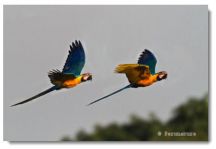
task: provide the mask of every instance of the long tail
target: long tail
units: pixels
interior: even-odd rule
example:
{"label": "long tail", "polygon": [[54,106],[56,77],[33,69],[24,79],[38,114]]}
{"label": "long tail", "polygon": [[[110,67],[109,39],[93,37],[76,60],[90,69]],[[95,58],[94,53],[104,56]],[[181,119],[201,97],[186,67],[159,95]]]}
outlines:
{"label": "long tail", "polygon": [[57,89],[56,86],[54,86],[50,88],[34,96],[23,101],[10,106],[11,107],[26,103],[35,99],[48,93]]}
{"label": "long tail", "polygon": [[131,84],[128,85],[110,94],[96,100],[88,104],[87,106],[91,105],[99,101],[104,99],[117,93],[124,90],[125,89],[132,87]]}

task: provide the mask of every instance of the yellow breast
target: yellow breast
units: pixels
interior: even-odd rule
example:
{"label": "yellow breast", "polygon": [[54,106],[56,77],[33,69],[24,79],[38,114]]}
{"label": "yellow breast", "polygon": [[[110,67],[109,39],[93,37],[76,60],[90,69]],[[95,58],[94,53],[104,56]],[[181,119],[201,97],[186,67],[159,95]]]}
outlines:
{"label": "yellow breast", "polygon": [[137,83],[137,85],[141,86],[145,87],[143,86],[148,86],[153,84],[153,83],[157,81],[157,75],[151,75],[151,76],[145,79],[141,80],[140,79]]}
{"label": "yellow breast", "polygon": [[77,78],[64,81],[63,86],[63,87],[67,88],[71,88],[81,83],[81,76],[77,77]]}

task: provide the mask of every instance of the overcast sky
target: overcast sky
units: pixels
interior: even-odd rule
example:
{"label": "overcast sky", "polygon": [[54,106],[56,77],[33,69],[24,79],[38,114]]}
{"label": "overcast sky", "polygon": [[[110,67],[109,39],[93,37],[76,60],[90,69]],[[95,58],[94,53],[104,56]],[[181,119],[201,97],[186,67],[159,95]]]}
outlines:
{"label": "overcast sky", "polygon": [[[4,6],[4,140],[17,141],[50,141],[57,140],[66,135],[73,136],[78,130],[83,129],[91,131],[95,123],[106,124],[114,121],[119,123],[126,122],[131,114],[136,114],[145,118],[149,118],[149,113],[154,112],[161,120],[166,121],[173,113],[173,109],[180,104],[184,103],[190,97],[201,97],[208,92],[208,10],[207,6]],[[86,64],[82,72],[91,72],[93,75],[93,82],[89,81],[71,89],[65,89],[48,94],[24,105],[10,108],[10,105],[23,100],[51,87],[47,73],[50,69],[57,69],[62,70],[71,42],[77,39],[81,40],[84,46],[86,54]],[[168,79],[157,83],[149,87],[126,90],[92,106],[86,107],[89,102],[118,89],[128,84],[125,75],[113,73],[115,66],[124,63],[136,63],[139,55],[146,48],[151,50],[157,58],[156,71],[164,70],[168,72]]]}

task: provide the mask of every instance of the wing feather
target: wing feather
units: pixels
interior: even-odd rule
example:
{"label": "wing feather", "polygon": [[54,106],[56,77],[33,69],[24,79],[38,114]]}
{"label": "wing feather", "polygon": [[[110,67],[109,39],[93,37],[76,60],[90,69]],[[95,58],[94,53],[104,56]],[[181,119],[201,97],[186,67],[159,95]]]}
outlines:
{"label": "wing feather", "polygon": [[149,66],[149,67],[151,74],[155,74],[155,69],[157,61],[155,55],[154,57],[153,53],[146,49],[145,49],[140,56],[138,60],[138,64],[146,65]]}
{"label": "wing feather", "polygon": [[73,45],[70,45],[70,49],[69,52],[65,65],[64,65],[62,73],[67,74],[72,74],[76,76],[79,76],[84,66],[85,62],[85,54],[84,49],[81,42],[76,40],[76,41],[71,44]]}
{"label": "wing feather", "polygon": [[150,75],[150,73],[149,66],[145,65],[137,64],[121,64],[116,67],[115,72],[120,73],[125,73],[128,79],[131,84],[135,84],[140,80],[148,78]]}

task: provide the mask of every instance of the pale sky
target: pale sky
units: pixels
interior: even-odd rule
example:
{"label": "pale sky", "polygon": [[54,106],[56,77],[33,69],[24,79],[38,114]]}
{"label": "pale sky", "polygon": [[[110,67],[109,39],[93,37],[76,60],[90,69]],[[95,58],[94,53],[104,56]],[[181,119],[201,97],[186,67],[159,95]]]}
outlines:
{"label": "pale sky", "polygon": [[[4,6],[4,140],[15,141],[53,141],[61,139],[64,135],[74,136],[78,130],[84,129],[90,132],[96,123],[103,124],[107,124],[114,121],[120,123],[127,122],[130,115],[135,114],[147,119],[150,113],[155,113],[158,118],[165,121],[173,114],[172,110],[180,104],[184,103],[190,97],[201,97],[208,92],[208,6]],[[86,64],[82,72],[91,72],[93,75],[93,82],[89,81],[71,89],[64,89],[50,93],[26,104],[11,108],[10,105],[28,98],[52,86],[47,76],[47,72],[52,69],[57,69],[62,70],[71,42],[77,39],[82,41],[86,54]],[[114,69],[118,64],[127,63],[136,63],[139,56],[145,48],[151,50],[157,58],[156,72],[164,70],[168,72],[168,78],[149,87],[126,90],[92,106],[86,107],[89,102],[118,89],[128,84],[125,75],[114,73]]]}

